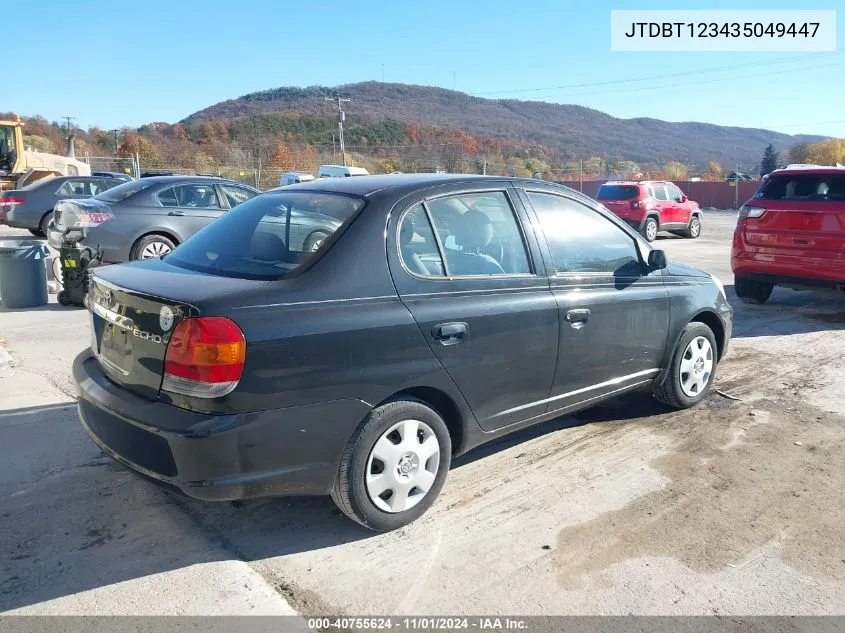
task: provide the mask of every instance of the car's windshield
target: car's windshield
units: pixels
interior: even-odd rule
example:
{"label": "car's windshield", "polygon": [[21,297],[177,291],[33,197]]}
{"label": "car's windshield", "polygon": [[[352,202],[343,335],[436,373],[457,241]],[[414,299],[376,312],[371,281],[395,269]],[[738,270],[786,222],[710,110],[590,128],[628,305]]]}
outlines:
{"label": "car's windshield", "polygon": [[365,203],[362,199],[339,195],[310,192],[279,192],[267,192],[241,204],[202,230],[165,258],[167,262],[176,266],[217,275],[255,279],[274,279],[285,275],[313,257],[319,257],[327,240],[353,218]]}
{"label": "car's windshield", "polygon": [[122,201],[144,189],[151,187],[154,183],[148,181],[139,180],[123,183],[93,197],[94,199],[106,202],[118,202]]}
{"label": "car's windshield", "polygon": [[636,186],[616,185],[602,185],[599,189],[597,199],[602,200],[614,201],[627,200],[634,198],[638,195],[638,189]]}

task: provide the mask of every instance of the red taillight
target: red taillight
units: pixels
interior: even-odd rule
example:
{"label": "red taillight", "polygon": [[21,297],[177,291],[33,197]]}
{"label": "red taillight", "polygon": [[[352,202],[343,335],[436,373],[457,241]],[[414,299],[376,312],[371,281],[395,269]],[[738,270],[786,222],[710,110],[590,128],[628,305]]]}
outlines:
{"label": "red taillight", "polygon": [[211,398],[223,396],[234,390],[242,376],[246,350],[246,341],[240,328],[230,319],[223,317],[185,318],[175,327],[170,337],[165,356],[163,390],[197,397]]}
{"label": "red taillight", "polygon": [[0,205],[5,204],[11,205],[22,204],[25,200],[21,198],[7,197],[9,198],[0,198]]}
{"label": "red taillight", "polygon": [[750,218],[757,218],[762,217],[765,213],[767,209],[760,207],[756,207],[748,205],[742,205],[739,210],[738,222],[742,222]]}

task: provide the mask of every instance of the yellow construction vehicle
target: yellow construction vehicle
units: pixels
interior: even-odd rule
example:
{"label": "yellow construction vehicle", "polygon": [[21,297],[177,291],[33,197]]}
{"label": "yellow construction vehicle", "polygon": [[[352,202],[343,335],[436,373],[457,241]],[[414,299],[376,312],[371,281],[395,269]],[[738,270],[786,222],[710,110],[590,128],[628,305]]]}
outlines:
{"label": "yellow construction vehicle", "polygon": [[23,123],[18,115],[11,115],[10,120],[0,120],[0,191],[11,189],[18,189],[44,177],[63,176],[86,176],[91,174],[90,165],[71,156],[62,156],[40,152],[36,152],[24,147],[23,136]]}

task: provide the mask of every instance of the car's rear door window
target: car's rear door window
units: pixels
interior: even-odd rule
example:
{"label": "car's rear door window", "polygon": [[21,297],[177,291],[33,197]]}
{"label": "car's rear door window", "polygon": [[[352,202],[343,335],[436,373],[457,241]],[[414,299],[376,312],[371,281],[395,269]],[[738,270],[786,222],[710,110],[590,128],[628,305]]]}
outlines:
{"label": "car's rear door window", "polygon": [[95,195],[100,192],[100,187],[98,181],[81,179],[72,179],[64,182],[58,189],[56,193],[62,196],[90,196]]}
{"label": "car's rear door window", "polygon": [[422,205],[418,204],[407,211],[402,217],[399,223],[399,245],[401,259],[404,267],[414,275],[444,277],[446,273],[441,254],[441,247],[438,243],[428,217]]}
{"label": "car's rear door window", "polygon": [[598,212],[572,199],[550,193],[526,192],[535,211],[551,252],[557,274],[573,274],[596,273],[615,275],[639,275],[642,271],[636,241],[626,232]]}
{"label": "car's rear door window", "polygon": [[523,236],[513,209],[507,196],[503,191],[468,193],[438,198],[425,203],[443,247],[446,271],[451,276],[502,275],[531,274],[531,267]]}
{"label": "car's rear door window", "polygon": [[[331,237],[346,226],[364,206],[364,200],[356,197],[314,192],[268,192],[244,202],[205,227],[164,259],[170,264],[215,275],[257,279],[276,279],[284,276],[313,258],[319,258],[331,244]],[[314,236],[320,236],[319,243]]]}

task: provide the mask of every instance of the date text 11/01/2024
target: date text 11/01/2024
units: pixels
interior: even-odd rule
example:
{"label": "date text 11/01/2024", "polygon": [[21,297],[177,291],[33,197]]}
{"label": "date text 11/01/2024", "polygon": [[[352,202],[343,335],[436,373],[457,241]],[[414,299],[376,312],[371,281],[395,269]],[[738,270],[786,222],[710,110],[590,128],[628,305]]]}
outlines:
{"label": "date text 11/01/2024", "polygon": [[801,37],[810,38],[815,37],[821,23],[816,22],[794,23],[767,23],[755,22],[735,23],[651,22],[634,22],[624,34],[626,38],[669,38],[694,37],[705,38],[728,37],[738,38],[763,37]]}
{"label": "date text 11/01/2024", "polygon": [[423,616],[398,618],[384,617],[327,617],[309,618],[307,624],[309,629],[323,631],[335,629],[340,630],[386,630],[390,629],[407,630],[479,630],[526,630],[528,626],[526,620],[503,617],[446,617]]}

